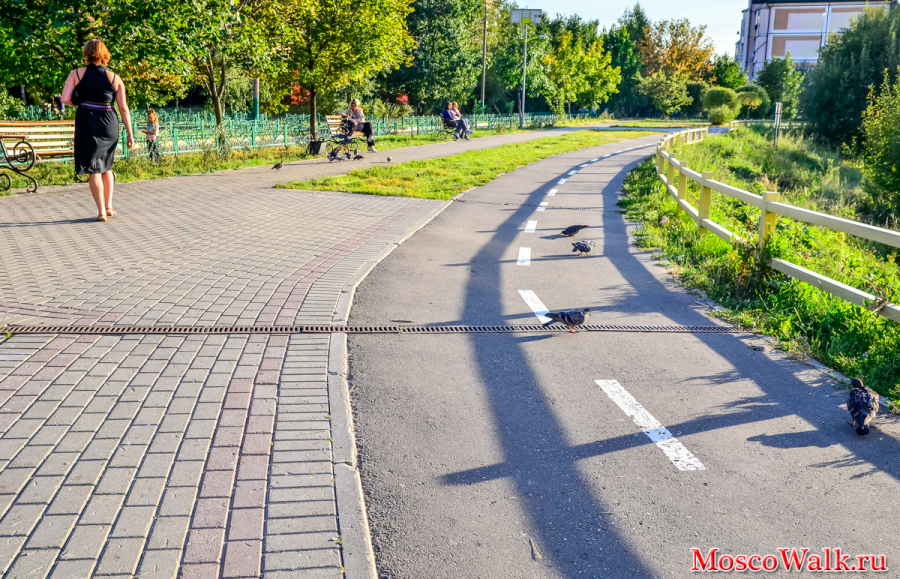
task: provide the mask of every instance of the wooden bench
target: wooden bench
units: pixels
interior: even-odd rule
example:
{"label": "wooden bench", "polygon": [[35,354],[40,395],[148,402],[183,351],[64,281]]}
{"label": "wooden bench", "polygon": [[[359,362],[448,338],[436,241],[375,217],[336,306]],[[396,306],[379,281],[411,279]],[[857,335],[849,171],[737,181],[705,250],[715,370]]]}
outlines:
{"label": "wooden bench", "polygon": [[[345,135],[344,128],[344,118],[338,115],[326,115],[326,120],[331,135],[333,139],[339,136]],[[364,134],[356,130],[353,134],[349,135],[349,139],[363,138]]]}
{"label": "wooden bench", "polygon": [[56,121],[0,121],[0,139],[9,147],[20,141],[25,141],[29,143],[37,156],[36,160],[73,155],[74,121],[70,120],[60,120]]}

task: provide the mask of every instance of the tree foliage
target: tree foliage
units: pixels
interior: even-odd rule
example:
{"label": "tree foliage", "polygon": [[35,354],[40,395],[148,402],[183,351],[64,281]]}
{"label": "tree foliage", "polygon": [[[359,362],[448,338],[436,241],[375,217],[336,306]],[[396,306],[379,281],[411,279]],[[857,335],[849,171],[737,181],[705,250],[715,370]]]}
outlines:
{"label": "tree foliage", "polygon": [[756,83],[762,87],[773,102],[782,102],[782,117],[789,119],[794,117],[798,110],[800,96],[803,80],[803,73],[797,70],[792,56],[788,54],[785,58],[774,58],[766,62],[762,70],[757,74]]}
{"label": "tree foliage", "polygon": [[569,31],[565,31],[558,46],[543,58],[548,82],[545,88],[545,96],[552,110],[558,114],[564,113],[564,105],[577,100],[580,94],[588,95],[586,104],[592,104],[604,99],[613,92],[621,79],[619,70],[610,67],[611,58],[603,49],[601,42],[595,40],[586,51],[580,41]]}
{"label": "tree foliage", "polygon": [[686,87],[688,95],[693,101],[681,110],[685,116],[691,118],[701,117],[703,109],[703,98],[709,89],[709,85],[705,82],[701,81],[691,81],[686,83]]}
{"label": "tree foliage", "polygon": [[714,57],[712,61],[712,67],[709,74],[709,78],[708,82],[713,85],[728,88],[735,90],[747,83],[747,77],[741,70],[740,63],[735,59],[726,54],[722,54]]}
{"label": "tree foliage", "polygon": [[632,9],[627,9],[619,19],[620,26],[625,29],[629,37],[638,46],[644,38],[646,31],[650,26],[651,22],[645,11],[641,6],[639,2],[636,2]]}
{"label": "tree foliage", "polygon": [[771,101],[766,92],[762,87],[754,83],[748,83],[736,89],[737,95],[748,118],[751,116],[755,118],[764,118],[768,113],[771,108]]}
{"label": "tree foliage", "polygon": [[[860,17],[839,37],[835,37],[821,49],[817,66],[808,74],[807,85],[801,97],[801,102],[804,118],[816,134],[834,144],[851,144],[861,136],[861,125],[862,113],[867,107],[867,98],[870,88],[880,84],[885,70],[889,71],[891,79],[895,78],[900,61],[900,10],[869,9]],[[773,101],[781,100],[771,90],[769,94]]]}
{"label": "tree foliage", "polygon": [[662,69],[641,80],[640,89],[641,93],[649,97],[655,107],[661,111],[665,116],[669,116],[683,106],[691,104],[691,98],[687,93],[686,80],[682,77],[669,75]]}
{"label": "tree foliage", "polygon": [[[878,223],[885,221],[886,226],[892,221],[896,224],[900,218],[900,80],[895,80],[892,84],[888,71],[884,71],[884,79],[878,94],[873,87],[868,97],[868,105],[863,114],[862,128],[864,160],[863,166],[864,184],[867,195],[864,210]],[[895,77],[899,71],[895,70]]]}
{"label": "tree foliage", "polygon": [[630,114],[645,101],[638,89],[641,79],[642,62],[636,45],[632,40],[626,27],[614,25],[602,35],[601,41],[604,49],[610,56],[610,66],[620,70],[621,80],[617,92],[610,97],[610,108],[617,111],[621,114]]}
{"label": "tree foliage", "polygon": [[644,64],[644,75],[664,71],[667,77],[681,77],[687,80],[704,80],[712,68],[710,60],[714,52],[714,47],[705,34],[706,26],[693,27],[687,19],[678,20],[662,20],[654,23],[646,30],[645,37],[638,43]]}

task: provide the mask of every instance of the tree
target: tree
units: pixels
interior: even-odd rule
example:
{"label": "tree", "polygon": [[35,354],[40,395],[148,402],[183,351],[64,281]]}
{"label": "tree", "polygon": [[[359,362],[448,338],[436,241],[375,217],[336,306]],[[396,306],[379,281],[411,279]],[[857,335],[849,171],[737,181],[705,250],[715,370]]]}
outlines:
{"label": "tree", "polygon": [[[864,146],[863,183],[867,196],[863,204],[864,211],[879,224],[883,219],[887,228],[892,220],[896,224],[900,218],[900,81],[896,80],[892,83],[886,69],[880,92],[876,93],[874,88],[870,89],[867,108],[863,113],[862,132]],[[899,71],[894,70],[895,77]]]}
{"label": "tree", "polygon": [[[465,104],[471,99],[474,87],[480,83],[482,49],[481,39],[484,5],[483,0],[415,0],[412,11],[407,18],[409,33],[415,41],[408,67],[401,67],[388,76],[387,83],[393,91],[406,93],[423,109],[451,99]],[[365,47],[368,41],[361,36],[359,48]],[[367,25],[363,27],[363,33],[373,30]],[[352,23],[358,27],[362,20]]]}
{"label": "tree", "polygon": [[782,103],[782,114],[784,118],[793,118],[797,113],[803,77],[802,73],[796,70],[793,57],[789,54],[784,58],[774,58],[767,62],[757,76],[756,81],[766,92],[772,101]]}
{"label": "tree", "polygon": [[322,90],[333,90],[360,82],[368,75],[389,67],[397,67],[410,61],[405,53],[413,47],[413,41],[406,27],[406,16],[411,11],[409,0],[295,0],[283,17],[287,26],[294,32],[284,47],[287,68],[294,82],[308,92],[310,107],[310,136],[316,140],[318,134],[316,97]]}
{"label": "tree", "polygon": [[728,88],[720,87],[713,87],[708,90],[703,98],[703,105],[707,112],[707,117],[710,122],[717,125],[729,122],[734,119],[740,109],[741,103],[736,92]]}
{"label": "tree", "polygon": [[620,27],[613,26],[601,36],[601,40],[604,49],[610,56],[610,66],[620,70],[621,79],[617,92],[610,96],[610,108],[627,113],[632,112],[640,106],[641,94],[637,91],[641,80],[640,72],[642,67],[640,55],[635,44],[631,39],[628,31],[624,26]]}
{"label": "tree", "polygon": [[[502,39],[493,56],[493,69],[503,86],[512,93],[511,100],[518,104],[522,88],[524,26],[509,24],[509,10],[507,6],[502,31]],[[544,60],[551,50],[551,44],[549,38],[541,38],[543,32],[540,27],[530,27],[529,31],[526,85],[526,93],[533,98],[546,92],[550,86]]]}
{"label": "tree", "polygon": [[[764,118],[771,108],[771,101],[766,92],[762,87],[754,83],[748,83],[735,90],[742,104],[746,109],[747,117],[753,116],[755,118]],[[751,93],[754,97],[743,96]]]}
{"label": "tree", "polygon": [[593,106],[607,100],[609,96],[615,93],[622,78],[620,69],[611,65],[611,55],[604,50],[602,41],[596,39],[588,49],[584,61],[584,86],[579,92],[577,101],[586,106]]}
{"label": "tree", "polygon": [[693,101],[682,111],[687,118],[696,118],[701,116],[703,108],[703,98],[709,89],[709,85],[701,81],[691,81],[686,84],[687,94]]}
{"label": "tree", "polygon": [[747,77],[741,70],[740,63],[726,54],[716,56],[713,60],[708,82],[712,85],[729,88],[735,90],[747,83]]}
{"label": "tree", "polygon": [[668,117],[682,106],[691,104],[691,97],[687,95],[686,81],[683,77],[669,76],[664,70],[660,70],[655,73],[643,79],[640,84],[640,91],[651,99],[654,106],[662,112],[664,116]]}
{"label": "tree", "polygon": [[[867,107],[869,88],[881,84],[885,69],[892,81],[895,77],[900,60],[900,10],[869,9],[851,24],[850,29],[844,30],[841,36],[835,36],[821,49],[817,65],[807,76],[806,86],[800,98],[804,119],[816,134],[835,145],[844,144],[852,145],[862,137],[861,125],[862,113]],[[772,91],[768,95],[775,101],[780,100]]]}
{"label": "tree", "polygon": [[704,80],[712,67],[710,61],[714,51],[711,41],[705,37],[706,26],[692,27],[687,19],[679,20],[662,20],[651,25],[639,45],[640,52],[645,66],[644,75],[652,74],[658,71],[664,71],[668,77],[682,77],[688,80]]}
{"label": "tree", "polygon": [[651,22],[646,13],[638,1],[633,8],[625,11],[618,21],[621,27],[625,29],[630,39],[638,46],[644,39],[646,30],[651,26]]}
{"label": "tree", "polygon": [[604,52],[602,44],[595,40],[586,53],[571,31],[566,31],[558,47],[544,58],[548,82],[545,91],[545,96],[552,110],[558,114],[563,114],[565,104],[575,101],[582,92],[591,101],[583,104],[592,104],[607,97],[615,88],[621,78],[618,70],[610,68],[610,55]]}

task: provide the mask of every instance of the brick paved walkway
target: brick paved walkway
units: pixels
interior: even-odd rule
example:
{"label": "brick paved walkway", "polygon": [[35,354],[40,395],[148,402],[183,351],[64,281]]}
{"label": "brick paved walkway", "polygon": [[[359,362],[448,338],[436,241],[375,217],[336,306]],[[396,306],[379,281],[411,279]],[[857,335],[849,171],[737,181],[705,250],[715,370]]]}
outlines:
{"label": "brick paved walkway", "polygon": [[[328,360],[341,350],[343,336],[301,335],[85,336],[15,336],[0,344],[0,565],[5,577],[241,578],[340,577],[349,560],[365,560],[368,546],[359,544],[361,515],[352,493],[354,453],[348,407],[340,395],[343,360]],[[93,222],[94,204],[83,186],[41,195],[0,198],[0,319],[13,324],[158,325],[248,325],[345,323],[352,284],[380,257],[446,204],[423,200],[272,189],[273,183],[323,171],[339,172],[353,167],[316,163],[294,165],[278,174],[263,168],[118,186],[115,201],[119,216],[106,223]],[[461,149],[453,144],[431,148],[431,157]],[[395,159],[424,155],[421,151],[397,151]]]}

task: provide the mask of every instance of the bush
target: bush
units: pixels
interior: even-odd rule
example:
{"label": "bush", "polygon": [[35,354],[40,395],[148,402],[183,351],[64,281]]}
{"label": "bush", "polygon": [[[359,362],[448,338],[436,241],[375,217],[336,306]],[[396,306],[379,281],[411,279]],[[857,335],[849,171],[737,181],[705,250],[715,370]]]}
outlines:
{"label": "bush", "polygon": [[736,115],[735,109],[729,106],[719,106],[708,109],[707,114],[707,118],[712,125],[721,125],[730,122],[735,119]]}
{"label": "bush", "polygon": [[766,104],[770,107],[770,101],[764,89],[756,84],[749,83],[735,90],[742,105],[741,110],[742,114],[748,118],[752,115],[756,118],[761,118],[753,114]]}
{"label": "bush", "polygon": [[735,91],[731,89],[722,87],[713,87],[707,91],[703,98],[703,107],[708,110],[724,106],[730,107],[736,111],[739,110],[740,102]]}
{"label": "bush", "polygon": [[[900,10],[870,9],[859,18],[840,36],[830,40],[821,50],[817,65],[807,76],[807,85],[800,99],[804,118],[815,133],[835,145],[857,143],[861,135],[862,113],[867,107],[867,99],[870,87],[881,84],[885,70],[889,70],[892,78],[900,64],[900,45],[897,41],[900,24]],[[777,100],[774,94],[769,93],[773,100]]]}
{"label": "bush", "polygon": [[[763,87],[753,83],[749,83],[735,90],[740,99],[741,93],[748,92],[753,92],[759,95],[760,99],[760,104],[754,108],[750,110],[749,116],[753,118],[760,119],[765,118],[771,109],[771,100]],[[745,108],[743,112],[747,112]]]}
{"label": "bush", "polygon": [[886,73],[880,92],[876,97],[873,90],[868,99],[868,108],[863,112],[864,161],[863,165],[864,185],[867,195],[863,208],[870,218],[889,227],[891,220],[896,225],[900,220],[900,149],[900,79],[891,84]]}
{"label": "bush", "polygon": [[21,99],[11,96],[4,89],[0,93],[0,120],[16,120],[22,118],[26,109],[24,104]]}
{"label": "bush", "polygon": [[709,85],[704,82],[701,81],[697,82],[688,82],[686,86],[688,95],[692,100],[692,104],[683,107],[682,111],[685,118],[697,118],[701,116],[703,108],[702,100],[706,93],[709,89]]}

